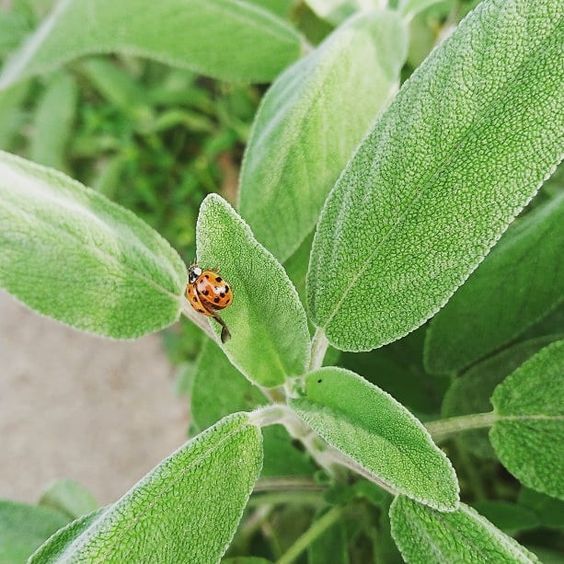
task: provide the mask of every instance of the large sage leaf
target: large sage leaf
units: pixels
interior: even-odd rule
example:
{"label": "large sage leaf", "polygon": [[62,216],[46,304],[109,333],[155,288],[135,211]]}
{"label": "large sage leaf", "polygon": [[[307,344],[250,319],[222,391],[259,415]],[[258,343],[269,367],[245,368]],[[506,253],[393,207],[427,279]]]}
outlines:
{"label": "large sage leaf", "polygon": [[219,268],[221,277],[228,281],[234,293],[233,303],[221,313],[233,336],[223,347],[231,362],[254,383],[264,386],[274,386],[282,384],[287,376],[303,374],[309,358],[309,336],[305,312],[295,289],[282,267],[270,253],[256,241],[250,229],[230,206],[219,196],[212,194],[205,199],[201,206],[197,224],[197,240],[198,262],[202,268]]}
{"label": "large sage leaf", "polygon": [[481,564],[485,562],[506,562],[528,564],[539,561],[534,555],[500,530],[473,509],[461,503],[457,512],[441,513],[412,501],[404,497],[397,497],[390,507],[392,534],[405,560],[410,564],[430,564],[450,562],[458,562],[468,564]]}
{"label": "large sage leaf", "polygon": [[490,431],[490,438],[497,454],[504,466],[526,486],[552,496],[564,499],[564,474],[561,469],[564,458],[564,369],[564,340],[560,340],[546,347],[526,362],[495,389],[492,399],[497,419]]}
{"label": "large sage leaf", "polygon": [[[160,464],[118,501],[92,519],[88,517],[78,522],[53,545],[49,543],[34,555],[34,561],[43,563],[72,560],[110,562],[151,561],[157,554],[160,562],[218,562],[233,536],[262,464],[261,430],[249,423],[247,415],[240,413],[226,418],[188,443]],[[75,532],[80,533],[69,543]]]}
{"label": "large sage leaf", "polygon": [[485,0],[463,21],[453,35],[436,48],[405,85],[358,150],[331,193],[322,212],[314,242],[308,278],[308,301],[316,324],[325,331],[330,342],[338,348],[356,351],[375,348],[405,335],[434,314],[474,270],[523,206],[531,199],[548,173],[560,161],[564,139],[564,67],[562,63],[564,40],[564,3],[550,0]]}
{"label": "large sage leaf", "polygon": [[361,14],[340,27],[307,57],[291,67],[278,78],[264,98],[255,120],[242,168],[239,206],[241,214],[252,227],[256,237],[282,262],[289,258],[314,227],[326,197],[358,144],[379,112],[397,89],[400,70],[406,57],[407,45],[406,29],[397,12],[382,11]]}
{"label": "large sage leaf", "polygon": [[226,80],[268,82],[300,55],[301,43],[300,35],[286,23],[269,12],[242,1],[222,0],[161,0],[157,2],[145,0],[61,0],[50,15],[5,66],[0,79],[0,89],[24,78],[49,71],[86,54],[114,52],[133,54],[151,58],[171,65],[188,68],[205,75]]}
{"label": "large sage leaf", "polygon": [[62,174],[6,153],[0,153],[0,286],[33,309],[79,329],[116,338],[133,338],[169,325],[178,318],[186,279],[186,269],[179,256],[164,239],[133,214]]}
{"label": "large sage leaf", "polygon": [[66,515],[50,508],[33,506],[9,501],[0,500],[0,562],[8,564],[23,564],[34,551],[39,546],[58,530],[66,525],[70,519]]}
{"label": "large sage leaf", "polygon": [[308,374],[304,397],[292,400],[291,406],[301,418],[332,446],[341,451],[369,475],[400,493],[443,511],[452,511],[458,506],[458,483],[452,466],[442,451],[433,442],[421,423],[406,409],[388,394],[350,371],[335,367],[326,367]]}
{"label": "large sage leaf", "polygon": [[511,227],[494,250],[433,320],[427,335],[425,347],[425,358],[427,369],[434,373],[445,373],[459,370],[514,339],[528,327],[543,317],[564,300],[564,263],[561,258],[564,245],[564,193],[545,204],[538,207]]}

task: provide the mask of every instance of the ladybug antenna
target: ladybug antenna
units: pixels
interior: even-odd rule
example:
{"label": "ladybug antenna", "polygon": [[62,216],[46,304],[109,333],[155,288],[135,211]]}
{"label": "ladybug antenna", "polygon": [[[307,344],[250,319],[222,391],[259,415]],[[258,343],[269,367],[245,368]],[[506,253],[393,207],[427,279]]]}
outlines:
{"label": "ladybug antenna", "polygon": [[221,317],[216,313],[215,313],[213,317],[220,324],[222,328],[221,333],[221,343],[225,343],[231,338],[231,334],[227,326]]}

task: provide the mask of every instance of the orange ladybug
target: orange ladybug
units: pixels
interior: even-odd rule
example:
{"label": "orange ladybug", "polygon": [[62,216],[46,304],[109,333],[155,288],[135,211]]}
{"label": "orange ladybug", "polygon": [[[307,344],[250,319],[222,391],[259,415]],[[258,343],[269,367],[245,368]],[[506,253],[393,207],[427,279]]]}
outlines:
{"label": "orange ladybug", "polygon": [[188,274],[188,283],[185,294],[187,299],[194,310],[206,316],[214,318],[222,327],[221,336],[222,343],[225,343],[231,336],[226,324],[217,312],[229,306],[233,300],[233,293],[231,288],[225,280],[216,272],[212,270],[202,270],[198,265],[194,264],[189,267]]}

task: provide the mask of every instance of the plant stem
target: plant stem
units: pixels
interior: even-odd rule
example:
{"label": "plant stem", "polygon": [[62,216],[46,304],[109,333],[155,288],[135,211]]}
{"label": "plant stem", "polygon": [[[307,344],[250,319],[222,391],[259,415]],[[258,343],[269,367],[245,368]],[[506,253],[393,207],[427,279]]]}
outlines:
{"label": "plant stem", "polygon": [[329,344],[324,332],[321,328],[317,328],[316,332],[312,340],[311,355],[310,363],[309,368],[310,371],[315,370],[321,367]]}
{"label": "plant stem", "polygon": [[493,412],[488,413],[474,414],[454,417],[430,422],[425,425],[435,442],[441,441],[452,435],[469,430],[491,427],[498,419],[497,413]]}
{"label": "plant stem", "polygon": [[181,310],[184,315],[197,326],[214,342],[219,343],[219,339],[213,331],[205,317],[192,309],[192,307],[188,304],[184,298],[182,298],[182,308]]}
{"label": "plant stem", "polygon": [[319,492],[303,491],[294,491],[284,492],[280,491],[261,494],[251,496],[247,506],[254,507],[266,505],[284,505],[288,504],[318,507],[327,504]]}
{"label": "plant stem", "polygon": [[342,515],[343,511],[341,507],[334,507],[319,519],[313,523],[311,527],[302,535],[296,541],[277,562],[277,564],[289,564],[295,561],[307,547],[329,528],[337,522]]}
{"label": "plant stem", "polygon": [[302,492],[306,491],[313,492],[322,492],[325,488],[310,478],[306,477],[298,477],[285,476],[281,477],[260,478],[255,485],[253,493],[266,492],[284,492],[293,491]]}

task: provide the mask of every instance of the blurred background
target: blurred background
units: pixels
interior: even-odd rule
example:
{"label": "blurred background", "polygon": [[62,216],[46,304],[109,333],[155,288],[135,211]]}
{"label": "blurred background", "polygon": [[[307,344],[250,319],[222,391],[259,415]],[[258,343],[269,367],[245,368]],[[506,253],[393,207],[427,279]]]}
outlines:
{"label": "blurred background", "polygon": [[[195,221],[199,204],[208,192],[218,192],[230,202],[236,201],[239,167],[254,114],[267,86],[226,84],[157,63],[127,56],[87,57],[51,74],[19,85],[0,95],[0,148],[61,170],[136,213],[169,240],[188,264],[195,256]],[[168,331],[132,342],[115,342],[76,332],[27,310],[4,293],[0,293],[0,498],[34,502],[51,480],[71,477],[86,486],[102,504],[113,500],[186,439],[190,418],[188,396],[192,365],[202,344],[199,332],[184,320]],[[445,36],[478,1],[446,0],[421,13],[411,24],[411,47],[403,78],[407,78],[440,39]],[[0,0],[0,64],[34,30],[53,4],[52,0]],[[301,0],[256,0],[295,24],[315,45],[331,31],[331,24],[318,18]],[[438,410],[442,390],[417,390],[412,392],[426,404],[412,407],[417,410]],[[374,358],[356,355],[357,368],[362,374],[363,361],[374,367]],[[397,381],[391,371],[389,386]]]}

